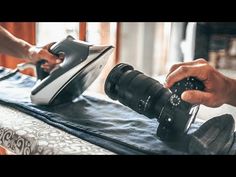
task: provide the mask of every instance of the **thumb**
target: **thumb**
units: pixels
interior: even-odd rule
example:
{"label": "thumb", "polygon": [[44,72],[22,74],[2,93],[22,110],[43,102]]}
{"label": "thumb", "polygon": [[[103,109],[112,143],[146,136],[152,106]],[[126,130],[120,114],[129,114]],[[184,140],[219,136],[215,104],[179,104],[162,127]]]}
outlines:
{"label": "thumb", "polygon": [[184,92],[183,92],[181,96],[181,97],[183,100],[192,104],[202,104],[207,105],[210,100],[211,96],[211,94],[206,92],[195,90],[189,90]]}
{"label": "thumb", "polygon": [[57,64],[61,62],[61,60],[56,56],[52,54],[48,51],[44,49],[43,48],[40,54],[40,58],[42,58],[46,60],[50,63],[53,64]]}

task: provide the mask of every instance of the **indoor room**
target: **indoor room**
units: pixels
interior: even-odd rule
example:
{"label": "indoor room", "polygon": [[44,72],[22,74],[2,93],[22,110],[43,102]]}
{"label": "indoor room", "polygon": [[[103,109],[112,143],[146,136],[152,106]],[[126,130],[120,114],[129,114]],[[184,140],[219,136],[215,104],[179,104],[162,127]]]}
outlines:
{"label": "indoor room", "polygon": [[221,154],[234,155],[236,151],[236,145],[234,137],[236,114],[235,102],[236,84],[236,22],[231,22],[0,22],[0,155],[145,155],[149,154],[160,155],[216,155]]}

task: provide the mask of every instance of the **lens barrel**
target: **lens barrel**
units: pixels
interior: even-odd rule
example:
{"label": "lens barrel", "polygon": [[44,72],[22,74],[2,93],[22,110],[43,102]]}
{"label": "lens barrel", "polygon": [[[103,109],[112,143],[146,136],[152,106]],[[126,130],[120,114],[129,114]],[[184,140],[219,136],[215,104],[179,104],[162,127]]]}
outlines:
{"label": "lens barrel", "polygon": [[114,68],[113,68],[105,82],[105,92],[108,96],[114,100],[119,100],[123,104],[129,107],[137,112],[146,116],[150,118],[158,118],[162,108],[166,103],[171,95],[170,91],[162,86],[158,81],[151,78],[136,70],[134,70],[132,66],[121,63]]}
{"label": "lens barrel", "polygon": [[194,121],[200,105],[192,105],[182,100],[181,99],[181,95],[185,90],[194,89],[200,90],[204,90],[204,86],[203,83],[195,78],[190,77],[180,81],[174,84],[171,89],[164,88],[162,84],[156,80],[153,79],[136,70],[132,66],[122,63],[120,63],[113,68],[109,74],[105,82],[105,92],[111,99],[116,100],[132,109],[137,112],[146,116],[149,118],[155,118],[158,120],[159,124],[157,131],[157,136],[161,139],[167,141],[177,139],[187,132],[190,126]]}

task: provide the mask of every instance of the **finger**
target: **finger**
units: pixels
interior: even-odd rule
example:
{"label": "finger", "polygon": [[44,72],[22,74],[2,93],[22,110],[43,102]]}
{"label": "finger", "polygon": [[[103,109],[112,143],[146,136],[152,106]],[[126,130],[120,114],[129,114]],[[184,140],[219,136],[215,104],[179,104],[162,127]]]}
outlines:
{"label": "finger", "polygon": [[42,49],[39,54],[40,56],[40,58],[42,58],[46,60],[51,64],[57,64],[61,63],[61,60],[56,56],[47,51],[48,50]]}
{"label": "finger", "polygon": [[51,70],[49,69],[44,69],[45,72],[50,73]]}
{"label": "finger", "polygon": [[212,94],[207,92],[204,92],[196,90],[190,90],[183,92],[181,96],[181,97],[183,100],[192,104],[200,104],[209,105],[209,104],[212,100]]}
{"label": "finger", "polygon": [[52,68],[48,65],[41,65],[41,68],[45,69],[49,69]]}
{"label": "finger", "polygon": [[181,66],[173,72],[168,76],[167,76],[165,85],[168,89],[169,88],[175,83],[183,79],[191,76],[194,77],[198,78],[198,79],[203,81],[206,80],[206,71],[203,67],[205,66],[201,64],[194,66]]}
{"label": "finger", "polygon": [[43,45],[43,49],[45,49],[49,51],[52,45],[53,45],[57,42],[53,42],[48,44],[44,46]]}
{"label": "finger", "polygon": [[44,67],[51,67],[51,68],[56,66],[57,65],[53,65],[48,63],[45,63],[41,65]]}
{"label": "finger", "polygon": [[55,64],[51,64],[47,62],[45,62],[45,63],[41,65],[45,66],[49,66],[53,67],[57,65]]}
{"label": "finger", "polygon": [[44,69],[48,69],[51,70],[57,65],[53,65],[46,63],[40,66]]}
{"label": "finger", "polygon": [[44,71],[49,73],[52,69],[51,68],[50,66],[41,66],[41,67]]}
{"label": "finger", "polygon": [[198,59],[193,61],[187,62],[183,62],[175,64],[171,67],[168,74],[167,75],[167,76],[181,66],[193,65],[197,64],[206,63],[207,61],[206,60],[201,58],[202,59]]}
{"label": "finger", "polygon": [[49,66],[49,64],[50,63],[46,62],[41,65],[42,66]]}
{"label": "finger", "polygon": [[63,61],[65,57],[65,53],[60,53],[58,57],[61,61]]}

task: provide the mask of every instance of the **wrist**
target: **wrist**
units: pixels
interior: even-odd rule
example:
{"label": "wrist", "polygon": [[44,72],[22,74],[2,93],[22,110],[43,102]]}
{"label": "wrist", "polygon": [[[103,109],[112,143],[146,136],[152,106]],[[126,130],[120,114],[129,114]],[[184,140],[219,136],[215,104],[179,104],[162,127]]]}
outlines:
{"label": "wrist", "polygon": [[30,47],[29,45],[27,52],[28,50],[27,57],[31,62],[35,62],[34,61],[41,49],[41,48],[31,45]]}
{"label": "wrist", "polygon": [[24,59],[30,60],[31,58],[31,53],[30,49],[34,46],[25,41],[21,39],[17,39],[19,38],[15,39],[16,43],[17,46],[15,48],[17,49],[16,52],[15,51],[17,57]]}

